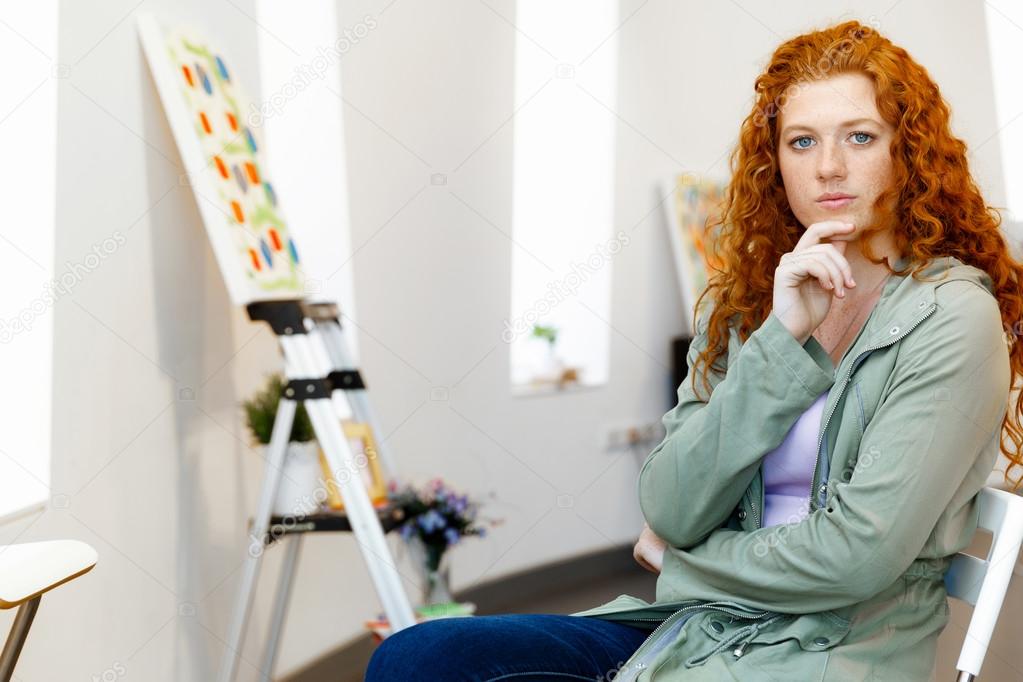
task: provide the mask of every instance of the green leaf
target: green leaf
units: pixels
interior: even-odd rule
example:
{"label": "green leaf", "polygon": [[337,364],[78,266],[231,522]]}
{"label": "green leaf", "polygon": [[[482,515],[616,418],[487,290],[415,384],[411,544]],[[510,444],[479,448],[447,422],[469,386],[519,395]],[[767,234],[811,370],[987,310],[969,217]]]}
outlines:
{"label": "green leaf", "polygon": [[[253,438],[258,442],[265,445],[270,442],[278,405],[286,385],[286,379],[280,373],[269,375],[263,389],[254,394],[252,398],[243,402],[242,407],[245,413],[247,425]],[[315,439],[315,433],[303,402],[298,402],[289,440],[293,442],[307,442]]]}

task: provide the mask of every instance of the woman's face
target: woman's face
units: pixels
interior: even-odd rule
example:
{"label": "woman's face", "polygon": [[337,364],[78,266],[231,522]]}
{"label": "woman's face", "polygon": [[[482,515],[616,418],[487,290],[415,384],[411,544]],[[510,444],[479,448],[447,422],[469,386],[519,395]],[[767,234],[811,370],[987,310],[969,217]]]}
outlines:
{"label": "woman's face", "polygon": [[[892,177],[892,160],[889,150],[895,130],[880,116],[875,103],[876,92],[871,78],[859,72],[850,72],[796,86],[780,113],[778,149],[779,164],[788,201],[794,215],[804,227],[826,220],[840,220],[854,223],[856,230],[842,239],[849,241],[856,239],[863,228],[881,216],[875,215],[873,204],[878,195],[890,185]],[[827,194],[843,195],[849,198],[828,199]]]}

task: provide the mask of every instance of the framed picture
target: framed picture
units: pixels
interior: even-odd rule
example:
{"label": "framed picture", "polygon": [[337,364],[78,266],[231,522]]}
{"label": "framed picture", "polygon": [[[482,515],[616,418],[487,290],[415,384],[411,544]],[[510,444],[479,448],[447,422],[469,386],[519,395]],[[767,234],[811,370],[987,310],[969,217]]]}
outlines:
{"label": "framed picture", "polygon": [[[386,481],[383,473],[377,448],[370,426],[366,423],[349,420],[342,420],[343,431],[348,442],[361,479],[374,506],[380,506],[387,503]],[[321,449],[319,458],[324,481],[327,481],[327,505],[333,510],[343,510],[344,506],[340,493],[340,488]]]}
{"label": "framed picture", "polygon": [[718,179],[691,172],[686,172],[667,179],[663,184],[662,195],[669,195],[664,202],[666,225],[675,263],[683,309],[685,332],[691,336],[696,333],[691,327],[697,298],[707,286],[709,270],[718,264],[712,261],[706,250],[708,220],[719,213],[727,183]]}

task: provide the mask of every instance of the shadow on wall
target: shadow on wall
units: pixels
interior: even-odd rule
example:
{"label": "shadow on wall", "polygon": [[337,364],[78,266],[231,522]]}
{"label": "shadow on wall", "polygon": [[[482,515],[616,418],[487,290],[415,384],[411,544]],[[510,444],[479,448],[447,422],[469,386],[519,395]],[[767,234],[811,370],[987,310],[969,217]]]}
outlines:
{"label": "shadow on wall", "polygon": [[[175,542],[176,565],[174,589],[178,603],[176,642],[180,648],[174,658],[177,666],[188,666],[173,673],[172,679],[212,679],[219,668],[221,652],[200,620],[214,632],[226,631],[228,612],[218,606],[213,617],[201,617],[219,576],[228,575],[243,558],[244,537],[230,543],[213,535],[213,528],[244,529],[248,519],[246,505],[235,503],[252,497],[245,488],[243,458],[252,456],[234,428],[235,418],[225,407],[239,404],[230,375],[230,361],[237,352],[232,323],[234,312],[207,240],[191,187],[183,180],[185,171],[140,45],[138,47],[140,104],[145,124],[143,138],[164,153],[146,147],[146,167],[148,199],[154,302],[159,364],[174,375],[173,410],[176,466],[176,496]],[[221,486],[214,495],[205,494],[201,473],[223,465],[233,467],[233,472],[222,471],[218,481],[237,481],[237,487]],[[199,434],[223,431],[221,443],[236,437],[230,452],[209,452]],[[208,519],[214,514],[231,514],[228,522],[211,524]],[[217,457],[218,464],[202,463],[201,458]],[[204,576],[203,568],[218,567]]]}

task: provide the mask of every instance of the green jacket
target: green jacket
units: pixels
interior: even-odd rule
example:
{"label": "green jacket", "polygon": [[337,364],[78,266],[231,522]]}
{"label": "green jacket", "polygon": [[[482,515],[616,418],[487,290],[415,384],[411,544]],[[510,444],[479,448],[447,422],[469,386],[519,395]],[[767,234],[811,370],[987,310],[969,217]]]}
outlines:
{"label": "green jacket", "polygon": [[[629,595],[572,615],[605,618],[654,631],[613,677],[617,682],[658,680],[913,681],[927,680],[934,664],[937,638],[950,617],[943,577],[953,555],[967,547],[978,525],[976,498],[996,462],[1010,385],[1008,347],[990,276],[979,269],[947,256],[930,262],[919,282],[911,276],[890,276],[874,309],[837,368],[813,336],[801,346],[772,312],[744,344],[730,333],[726,373],[711,373],[711,399],[704,403],[693,393],[689,376],[678,389],[678,404],[663,417],[666,437],[646,458],[638,478],[639,504],[651,529],[668,543],[653,605]],[[793,424],[820,394],[828,390],[807,519],[761,528],[763,504],[762,457],[782,442]],[[688,354],[689,369],[707,341],[704,315]]]}

